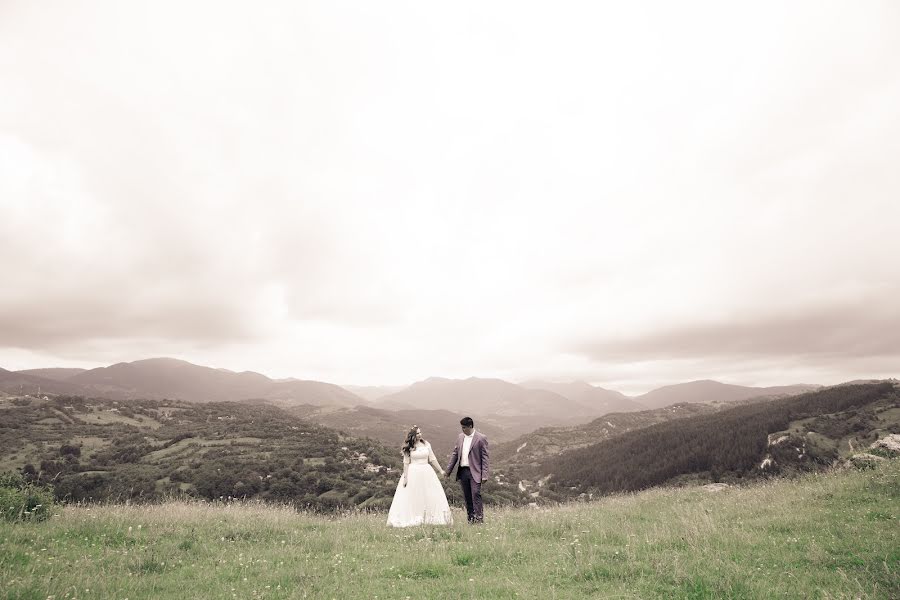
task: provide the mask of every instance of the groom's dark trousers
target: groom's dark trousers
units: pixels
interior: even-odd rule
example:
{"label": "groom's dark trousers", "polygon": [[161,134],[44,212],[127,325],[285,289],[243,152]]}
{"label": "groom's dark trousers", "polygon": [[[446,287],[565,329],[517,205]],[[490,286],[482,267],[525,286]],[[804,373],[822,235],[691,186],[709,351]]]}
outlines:
{"label": "groom's dark trousers", "polygon": [[471,523],[479,523],[483,522],[483,505],[481,493],[481,484],[474,479],[468,467],[459,467],[457,474],[457,478],[460,483],[463,493],[466,505],[468,520]]}

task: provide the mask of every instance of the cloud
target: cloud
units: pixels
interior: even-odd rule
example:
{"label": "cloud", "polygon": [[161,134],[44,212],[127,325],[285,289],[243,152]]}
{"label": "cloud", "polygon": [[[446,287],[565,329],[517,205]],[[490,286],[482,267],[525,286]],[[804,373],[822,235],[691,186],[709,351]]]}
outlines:
{"label": "cloud", "polygon": [[800,307],[793,312],[762,315],[735,316],[733,320],[709,322],[701,320],[660,328],[636,336],[582,341],[573,345],[571,349],[595,361],[627,362],[632,361],[693,359],[710,357],[746,360],[765,358],[770,361],[791,360],[810,362],[825,359],[832,361],[870,357],[900,356],[900,304],[890,301],[900,289],[884,289],[880,294],[860,298],[852,304]]}
{"label": "cloud", "polygon": [[[234,235],[234,230],[191,225],[191,220],[172,215],[173,206],[160,203],[149,209],[139,204],[123,207],[94,195],[77,163],[64,155],[42,151],[13,136],[0,134],[0,204],[5,218],[0,223],[0,248],[3,258],[3,284],[0,288],[0,326],[4,345],[44,349],[89,339],[135,337],[217,342],[254,338],[264,322],[253,313],[266,301],[266,279],[254,273],[252,239],[239,237],[234,243],[216,243],[216,237]],[[192,215],[198,221],[204,221],[203,212]]]}
{"label": "cloud", "polygon": [[[192,1],[131,5],[107,0],[53,5],[7,1],[0,7],[0,344],[47,356],[101,360],[162,354],[241,369],[361,383],[393,383],[437,374],[521,377],[572,373],[591,381],[689,376],[714,363],[718,373],[773,373],[761,357],[808,349],[823,364],[833,355],[860,366],[896,349],[893,323],[900,236],[895,235],[900,177],[893,160],[900,152],[900,39],[893,35],[900,13],[889,1],[851,9],[840,3],[771,3],[760,6],[578,3],[555,9],[513,2],[450,9],[422,4],[382,6],[272,2],[251,11],[227,3]],[[685,357],[664,363],[646,357]]]}

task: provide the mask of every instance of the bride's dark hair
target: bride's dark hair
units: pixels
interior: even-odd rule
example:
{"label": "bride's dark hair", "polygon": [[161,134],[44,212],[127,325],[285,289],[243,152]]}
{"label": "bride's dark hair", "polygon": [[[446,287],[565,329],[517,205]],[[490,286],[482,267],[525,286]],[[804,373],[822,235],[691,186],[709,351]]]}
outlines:
{"label": "bride's dark hair", "polygon": [[[419,426],[413,426],[409,431],[406,437],[405,443],[402,448],[402,453],[406,455],[410,455],[412,449],[416,447],[417,442],[416,438],[419,432]],[[424,442],[425,440],[421,440]]]}

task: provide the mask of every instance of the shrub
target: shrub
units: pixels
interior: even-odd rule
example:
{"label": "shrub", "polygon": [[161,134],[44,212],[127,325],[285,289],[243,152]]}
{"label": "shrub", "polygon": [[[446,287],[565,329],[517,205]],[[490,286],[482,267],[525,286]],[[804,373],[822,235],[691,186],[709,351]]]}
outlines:
{"label": "shrub", "polygon": [[878,465],[878,463],[887,460],[879,456],[867,453],[853,455],[849,460],[849,464],[859,470],[866,470],[875,469]]}
{"label": "shrub", "polygon": [[21,475],[8,473],[0,475],[0,516],[7,521],[42,521],[48,519],[54,506],[54,499],[53,492],[47,488],[33,485],[25,480]]}
{"label": "shrub", "polygon": [[73,444],[66,443],[61,445],[59,452],[60,456],[67,457],[67,456],[78,457],[81,455],[81,447]]}

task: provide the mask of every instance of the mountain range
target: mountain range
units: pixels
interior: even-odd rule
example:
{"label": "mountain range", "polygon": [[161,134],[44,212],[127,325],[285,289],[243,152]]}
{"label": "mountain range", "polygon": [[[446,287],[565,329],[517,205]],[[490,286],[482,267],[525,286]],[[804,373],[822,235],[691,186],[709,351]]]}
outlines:
{"label": "mountain range", "polygon": [[727,384],[710,380],[701,380],[665,386],[636,397],[632,400],[650,409],[659,408],[675,404],[720,401],[731,402],[744,400],[756,397],[767,397],[772,398],[790,396],[816,390],[823,386],[811,384],[802,384],[768,387],[751,387]]}
{"label": "mountain range", "polygon": [[0,467],[53,475],[58,494],[75,498],[107,498],[125,494],[189,493],[208,498],[230,495],[270,499],[293,498],[314,507],[383,506],[396,483],[381,467],[397,466],[403,437],[410,426],[420,425],[442,463],[458,433],[460,414],[469,414],[490,440],[498,493],[511,502],[534,497],[553,502],[585,494],[633,490],[665,483],[725,478],[729,481],[818,468],[889,433],[900,433],[897,381],[858,385],[752,388],[704,380],[669,386],[633,398],[583,382],[561,383],[532,381],[516,384],[498,379],[428,379],[370,401],[334,384],[293,379],[274,380],[255,372],[232,372],[164,358],[116,364],[98,369],[44,369],[15,372],[0,370],[0,445],[11,450],[0,457]]}
{"label": "mountain range", "polygon": [[642,407],[615,392],[578,384],[554,386],[558,391],[515,384],[503,380],[486,378],[450,379],[433,377],[416,383],[401,391],[379,398],[373,403],[375,407],[394,411],[405,410],[447,410],[460,415],[471,415],[476,421],[476,427],[492,427],[503,432],[504,440],[547,425],[574,425],[604,414],[610,410],[636,410]]}
{"label": "mountain range", "polygon": [[189,362],[168,358],[154,358],[87,370],[71,369],[42,369],[14,372],[0,370],[0,390],[8,394],[23,393],[35,394],[44,393],[100,397],[116,400],[145,399],[176,399],[193,402],[252,400],[266,400],[285,405],[309,404],[314,405],[352,406],[364,403],[363,399],[337,385],[315,381],[293,380],[276,381],[258,373],[248,371],[237,373],[232,371],[195,365]]}
{"label": "mountain range", "polygon": [[[416,409],[394,410],[387,410],[368,405],[362,405],[350,408],[344,407],[305,406],[285,408],[291,414],[333,429],[356,438],[373,438],[398,452],[406,434],[413,425],[421,428],[424,438],[431,443],[435,453],[441,463],[451,453],[460,430],[458,413],[445,410],[420,410]],[[493,442],[501,442],[511,436],[506,427],[499,427],[480,419],[477,428]]]}
{"label": "mountain range", "polygon": [[403,390],[407,386],[368,386],[346,385],[341,385],[347,390],[369,401],[374,401],[380,398]]}
{"label": "mountain range", "polygon": [[549,391],[565,397],[595,414],[605,414],[611,412],[626,412],[638,410],[643,410],[647,407],[620,392],[606,389],[582,381],[568,382],[527,381],[518,385],[528,389]]}
{"label": "mountain range", "polygon": [[[737,386],[706,380],[671,385],[634,397],[583,382],[528,381],[518,384],[498,379],[484,378],[452,379],[433,377],[405,387],[354,387],[350,389],[329,383],[296,379],[273,379],[252,371],[237,372],[201,366],[170,358],[153,358],[92,369],[47,368],[16,371],[0,370],[0,392],[8,395],[35,394],[73,395],[121,400],[144,399],[175,399],[194,402],[261,400],[287,407],[319,407],[303,409],[308,418],[335,426],[352,422],[351,430],[383,440],[385,424],[401,428],[414,424],[435,429],[428,435],[445,428],[446,413],[473,416],[481,429],[494,431],[497,439],[509,439],[545,426],[571,426],[585,423],[605,414],[631,412],[687,403],[732,402],[755,397],[780,397],[817,389],[815,385],[768,387]],[[367,407],[384,411],[376,415],[356,411],[353,407]]]}

